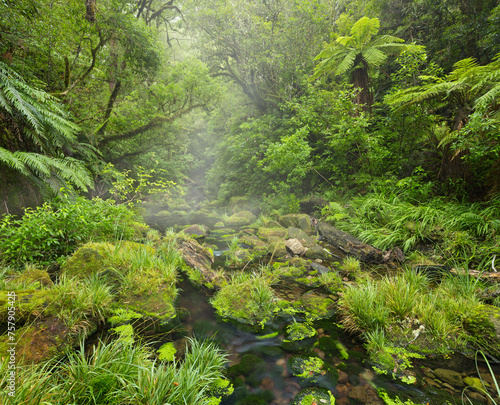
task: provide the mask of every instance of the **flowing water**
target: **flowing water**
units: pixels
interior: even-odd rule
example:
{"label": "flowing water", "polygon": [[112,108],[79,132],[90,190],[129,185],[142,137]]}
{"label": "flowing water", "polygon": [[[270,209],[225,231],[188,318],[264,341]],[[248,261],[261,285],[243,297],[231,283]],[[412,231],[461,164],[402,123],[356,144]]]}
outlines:
{"label": "flowing water", "polygon": [[[222,405],[266,404],[277,405],[290,405],[298,392],[308,386],[320,387],[331,391],[335,395],[337,405],[358,404],[384,404],[377,396],[377,390],[382,389],[389,393],[391,397],[397,395],[403,400],[410,399],[416,404],[427,404],[436,405],[461,403],[459,391],[453,397],[445,390],[429,386],[425,388],[398,382],[385,375],[377,375],[367,362],[367,356],[362,343],[354,337],[347,334],[335,323],[335,319],[317,321],[314,325],[318,333],[315,337],[307,339],[301,343],[284,341],[284,329],[287,323],[278,321],[262,330],[222,319],[216,314],[209,301],[211,293],[194,286],[187,280],[183,280],[179,286],[181,290],[177,304],[178,312],[178,323],[169,337],[181,351],[187,337],[193,337],[217,341],[228,354],[229,365],[228,374],[235,388],[234,393],[222,401]],[[290,366],[290,358],[299,355],[311,355],[320,357],[333,372],[316,378],[314,382],[293,376]],[[217,265],[222,265],[227,242],[218,235],[209,241],[220,249],[214,251]],[[457,367],[465,367],[472,372],[475,368],[473,362],[468,361]],[[186,225],[203,221],[192,222],[193,218],[179,220],[177,224]],[[443,367],[450,368],[443,364],[436,364],[435,368]],[[415,371],[419,373],[419,367],[415,367]]]}

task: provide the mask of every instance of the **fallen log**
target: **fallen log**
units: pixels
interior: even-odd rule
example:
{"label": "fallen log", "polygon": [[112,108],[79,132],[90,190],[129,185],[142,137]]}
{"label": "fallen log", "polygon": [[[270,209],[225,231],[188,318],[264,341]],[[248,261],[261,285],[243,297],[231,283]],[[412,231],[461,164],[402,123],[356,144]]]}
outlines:
{"label": "fallen log", "polygon": [[384,251],[367,244],[359,240],[353,236],[332,226],[322,222],[317,222],[316,228],[322,240],[324,240],[346,256],[353,256],[364,263],[371,264],[384,264],[392,267],[396,267],[405,260],[404,254],[400,248],[396,247],[390,250]]}

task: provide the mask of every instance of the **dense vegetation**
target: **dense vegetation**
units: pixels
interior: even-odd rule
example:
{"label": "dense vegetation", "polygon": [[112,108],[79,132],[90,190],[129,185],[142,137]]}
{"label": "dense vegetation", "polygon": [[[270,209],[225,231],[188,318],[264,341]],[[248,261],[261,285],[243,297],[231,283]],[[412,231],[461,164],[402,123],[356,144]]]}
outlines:
{"label": "dense vegetation", "polygon": [[[427,331],[425,350],[443,355],[469,344],[463,324],[487,305],[500,306],[500,300],[492,287],[468,275],[494,268],[500,225],[500,32],[500,6],[496,0],[256,0],[186,0],[182,2],[155,0],[0,0],[0,245],[2,290],[35,290],[56,295],[45,313],[58,309],[56,303],[67,293],[79,298],[61,319],[66,327],[90,329],[91,321],[104,322],[116,311],[116,297],[135,288],[146,291],[148,282],[136,274],[144,272],[175,299],[176,270],[181,264],[167,237],[146,231],[138,215],[145,203],[170,202],[190,187],[201,191],[201,198],[225,207],[237,197],[249,197],[266,225],[282,214],[299,212],[300,202],[312,196],[324,204],[316,213],[322,220],[382,250],[400,247],[407,257],[407,268],[396,275],[371,278],[361,272],[359,262],[348,257],[340,266],[354,286],[345,289],[338,303],[344,329],[361,336],[375,364],[401,378],[409,375],[411,330]],[[100,344],[90,356],[73,353],[65,364],[47,364],[36,370],[47,377],[19,388],[25,403],[45,402],[63,394],[66,402],[95,403],[114,400],[135,403],[181,403],[177,395],[193,395],[192,403],[219,403],[213,385],[222,379],[224,356],[212,346],[193,341],[182,365],[153,361],[149,349],[124,339]],[[260,273],[234,273],[211,302],[223,317],[233,312],[235,297],[248,295],[254,306],[242,302],[239,317],[263,325],[276,314],[273,269],[264,267]],[[62,278],[45,290],[38,269],[68,265],[68,256],[87,243],[95,243],[109,264],[119,257],[120,264],[107,281],[97,279]],[[459,269],[460,277],[448,278],[437,284],[409,268],[420,264]],[[114,365],[101,381],[78,385],[102,360]],[[343,280],[332,274],[320,278],[325,289],[337,293]],[[228,266],[243,265],[236,237],[228,255]],[[162,386],[157,373],[166,373],[179,381],[181,388]],[[147,259],[150,250],[120,243],[133,240],[159,251]],[[157,398],[140,396],[147,390],[159,391]],[[188,377],[188,372],[207,380],[202,384]],[[192,358],[202,356],[207,364],[195,364]],[[130,359],[137,367],[120,369]],[[404,324],[411,318],[423,326]]]}

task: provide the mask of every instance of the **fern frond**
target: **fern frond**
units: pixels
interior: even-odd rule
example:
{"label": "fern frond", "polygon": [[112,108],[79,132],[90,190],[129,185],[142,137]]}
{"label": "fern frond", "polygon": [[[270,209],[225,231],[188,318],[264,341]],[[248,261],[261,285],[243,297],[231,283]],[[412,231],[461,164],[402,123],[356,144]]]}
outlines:
{"label": "fern frond", "polygon": [[1,147],[0,148],[0,163],[2,163],[15,170],[20,172],[24,175],[27,175],[29,173],[25,165],[14,153],[7,150]]}

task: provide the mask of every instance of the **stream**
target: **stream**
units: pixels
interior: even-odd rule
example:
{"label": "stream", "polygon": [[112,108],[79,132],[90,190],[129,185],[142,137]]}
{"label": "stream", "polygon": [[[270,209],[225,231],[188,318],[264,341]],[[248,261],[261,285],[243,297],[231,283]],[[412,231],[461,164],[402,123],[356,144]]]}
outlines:
{"label": "stream", "polygon": [[[177,286],[180,290],[177,306],[178,314],[177,323],[169,337],[181,351],[187,337],[215,340],[227,353],[229,364],[227,374],[236,389],[232,395],[223,399],[221,405],[261,404],[282,405],[293,404],[294,397],[306,387],[318,387],[332,391],[337,405],[358,404],[384,404],[377,394],[377,390],[385,390],[392,399],[397,395],[402,401],[409,399],[416,404],[462,404],[459,391],[453,396],[445,390],[431,386],[410,385],[399,382],[385,375],[377,375],[367,361],[368,357],[360,340],[348,334],[332,319],[313,322],[318,335],[298,342],[286,342],[284,330],[287,325],[287,321],[276,322],[262,330],[232,321],[225,320],[218,316],[210,304],[211,292],[192,285],[184,274],[184,280]],[[321,358],[332,372],[312,380],[294,376],[290,366],[290,358],[307,355]],[[177,222],[149,223],[161,231],[168,227],[202,223],[214,227],[214,222],[201,217],[177,218]],[[220,250],[214,250],[216,261],[214,267],[223,266],[227,241],[214,231],[209,242]],[[461,358],[459,367],[475,372],[474,362]],[[423,372],[416,366],[417,381],[422,381],[419,375]]]}

